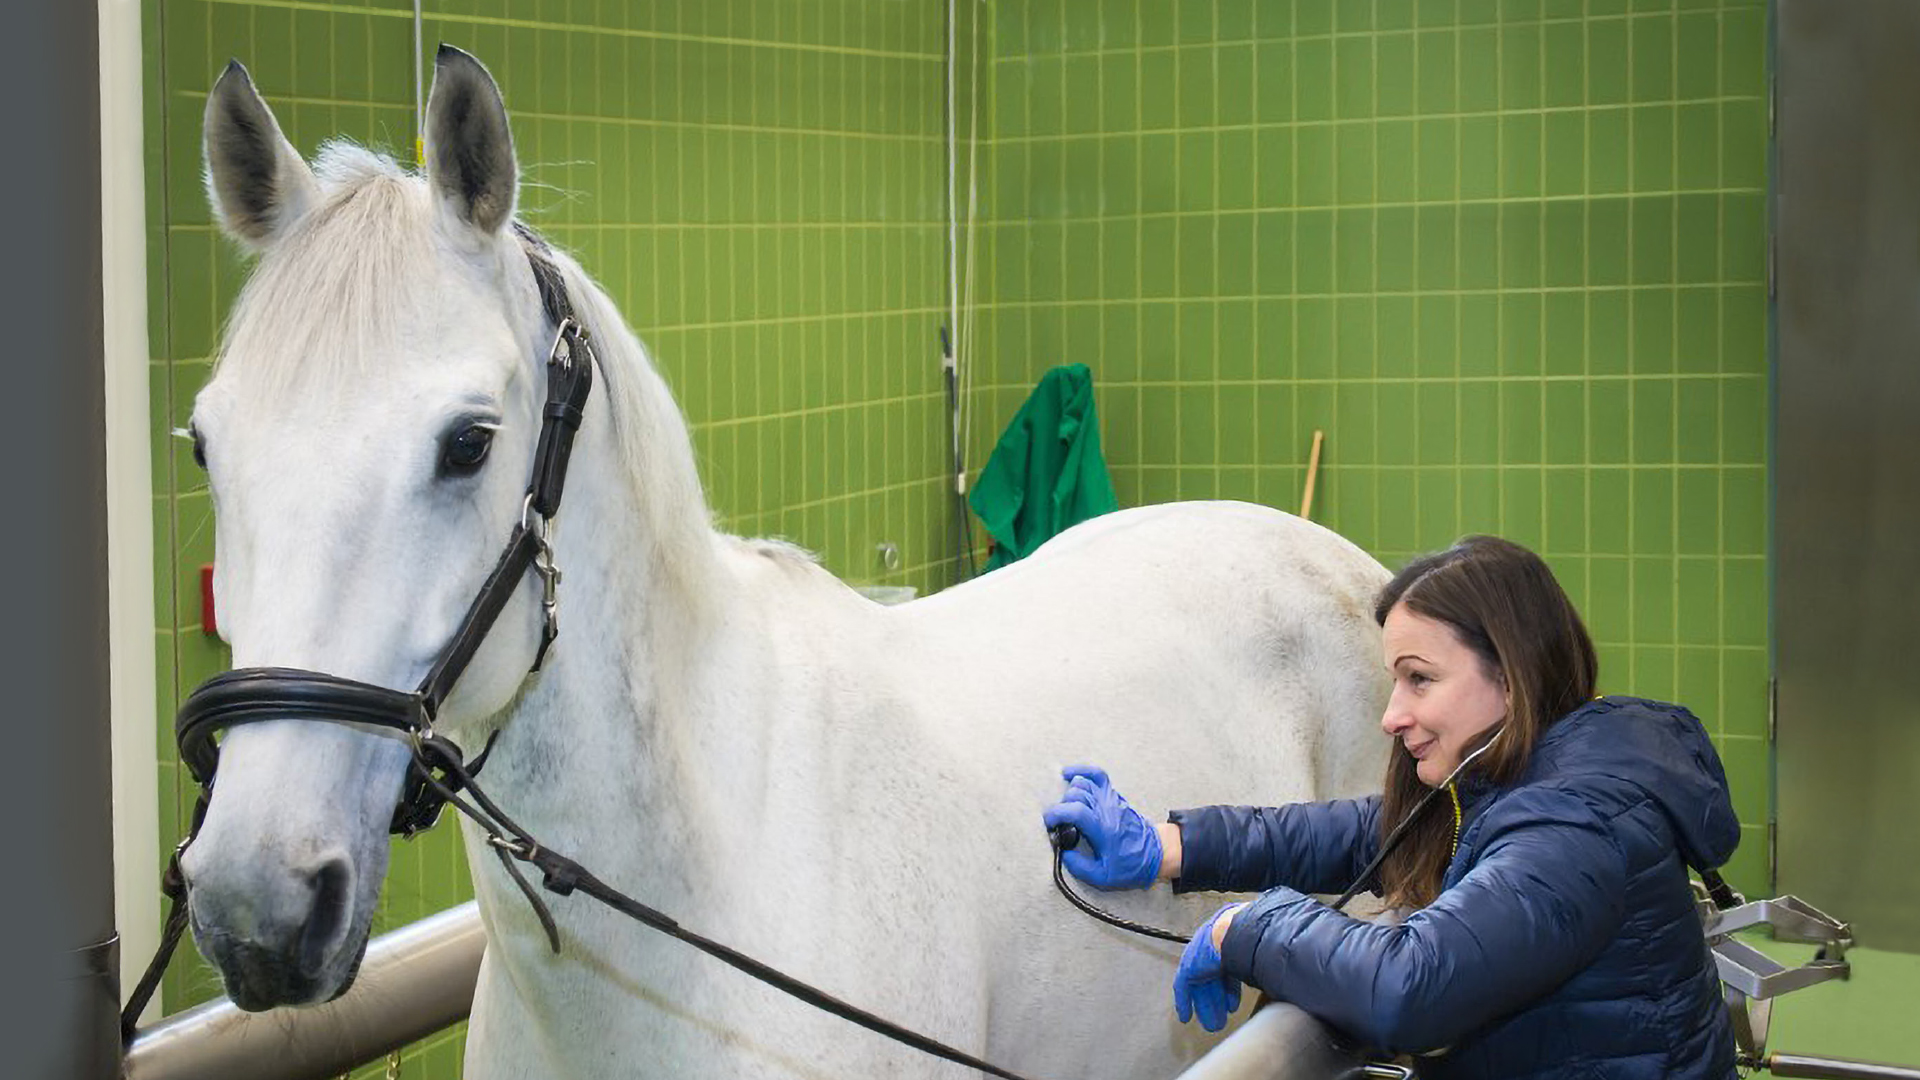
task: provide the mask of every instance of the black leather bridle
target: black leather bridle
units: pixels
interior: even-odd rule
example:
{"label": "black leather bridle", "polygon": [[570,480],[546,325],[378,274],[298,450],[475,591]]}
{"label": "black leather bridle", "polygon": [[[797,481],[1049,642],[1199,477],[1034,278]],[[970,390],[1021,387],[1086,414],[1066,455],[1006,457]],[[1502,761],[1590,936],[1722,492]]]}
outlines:
{"label": "black leather bridle", "polygon": [[548,908],[516,864],[525,863],[541,871],[543,889],[564,897],[578,891],[824,1011],[921,1051],[1006,1080],[1026,1079],[850,1004],[744,954],[681,927],[675,920],[606,884],[579,864],[545,847],[497,806],[474,780],[494,742],[469,764],[458,746],[432,728],[440,708],[529,570],[543,581],[543,636],[530,671],[537,672],[557,635],[557,588],[560,576],[547,535],[559,507],[574,435],[579,427],[597,363],[589,334],[575,316],[547,244],[529,229],[515,224],[537,281],[546,320],[555,330],[547,359],[548,393],[532,474],[520,521],[454,635],[416,690],[407,693],[329,674],[293,668],[247,668],[216,675],[196,689],[181,706],[175,724],[180,756],[200,789],[186,837],[175,848],[161,883],[170,906],[160,946],[121,1014],[123,1042],[131,1043],[137,1022],[185,931],[188,909],[180,861],[202,825],[219,761],[215,735],[238,725],[269,720],[296,719],[384,728],[404,735],[412,753],[407,781],[390,830],[408,838],[434,824],[443,806],[451,804],[486,831],[488,846],[534,909],[554,953],[561,951],[558,930]]}
{"label": "black leather bridle", "polygon": [[[451,787],[445,781],[431,782],[430,762],[451,760],[457,769],[452,784],[470,781],[492,748],[492,739],[472,764],[465,763],[459,747],[432,729],[439,710],[527,573],[532,570],[542,581],[544,616],[541,641],[531,669],[537,673],[558,633],[557,588],[560,576],[547,535],[560,505],[571,449],[591,391],[596,360],[590,336],[574,313],[550,249],[534,232],[516,224],[536,281],[546,321],[555,331],[546,362],[547,394],[533,468],[520,519],[459,626],[415,691],[407,692],[309,670],[274,667],[237,669],[212,677],[190,694],[177,713],[175,725],[180,757],[200,789],[186,837],[175,848],[161,883],[170,905],[160,948],[122,1013],[122,1039],[131,1040],[137,1018],[149,1000],[183,932],[188,917],[180,859],[197,836],[208,806],[218,762],[216,735],[234,726],[267,720],[300,719],[386,728],[408,737],[414,758],[390,831],[408,837],[434,825]],[[432,744],[431,760],[422,747]]]}

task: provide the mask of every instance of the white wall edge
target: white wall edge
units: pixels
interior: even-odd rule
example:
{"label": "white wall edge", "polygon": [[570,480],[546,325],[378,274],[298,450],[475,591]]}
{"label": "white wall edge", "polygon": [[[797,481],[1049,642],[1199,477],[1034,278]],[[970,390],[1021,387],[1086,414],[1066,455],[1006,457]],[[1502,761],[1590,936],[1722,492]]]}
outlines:
{"label": "white wall edge", "polygon": [[[120,940],[123,1001],[158,946],[161,920],[156,694],[155,593],[147,322],[141,11],[139,0],[99,0],[103,268],[111,727],[112,733],[115,918]],[[160,1012],[158,995],[142,1017],[149,1021]]]}

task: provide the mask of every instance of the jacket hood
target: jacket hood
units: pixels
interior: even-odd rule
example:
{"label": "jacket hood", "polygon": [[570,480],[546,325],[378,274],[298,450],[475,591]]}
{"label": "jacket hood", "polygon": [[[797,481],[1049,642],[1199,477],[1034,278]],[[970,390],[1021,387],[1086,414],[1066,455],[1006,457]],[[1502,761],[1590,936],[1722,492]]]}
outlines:
{"label": "jacket hood", "polygon": [[1722,763],[1701,722],[1684,707],[1632,697],[1610,696],[1593,701],[1555,722],[1542,734],[1527,772],[1535,776],[1591,774],[1632,782],[1658,803],[1670,819],[1687,863],[1698,871],[1722,866],[1739,843],[1740,832]]}

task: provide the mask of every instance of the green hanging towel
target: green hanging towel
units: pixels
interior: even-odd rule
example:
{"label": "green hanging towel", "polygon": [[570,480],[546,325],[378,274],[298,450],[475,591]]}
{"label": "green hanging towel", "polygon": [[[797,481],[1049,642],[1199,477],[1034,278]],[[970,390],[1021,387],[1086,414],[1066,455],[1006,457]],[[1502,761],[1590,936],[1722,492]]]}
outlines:
{"label": "green hanging towel", "polygon": [[1077,523],[1119,508],[1101,451],[1091,374],[1086,364],[1075,363],[1050,369],[996,444],[968,499],[995,542],[987,568],[991,570],[1026,556],[1052,536]]}

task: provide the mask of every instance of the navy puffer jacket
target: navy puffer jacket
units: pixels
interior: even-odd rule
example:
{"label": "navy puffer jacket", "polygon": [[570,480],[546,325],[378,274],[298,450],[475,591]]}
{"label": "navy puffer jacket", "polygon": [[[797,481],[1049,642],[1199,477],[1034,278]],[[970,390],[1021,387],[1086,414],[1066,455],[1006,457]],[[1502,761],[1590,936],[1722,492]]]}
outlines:
{"label": "navy puffer jacket", "polygon": [[1716,868],[1731,855],[1740,837],[1722,766],[1701,724],[1683,707],[1612,696],[1587,704],[1544,730],[1522,778],[1507,787],[1461,788],[1466,820],[1439,898],[1394,927],[1359,922],[1303,894],[1342,892],[1379,849],[1379,797],[1274,808],[1208,807],[1171,814],[1182,830],[1183,869],[1175,890],[1264,891],[1234,918],[1221,948],[1225,971],[1274,997],[1291,1002],[1377,1048],[1398,1052],[1451,1051],[1421,1063],[1422,1077],[1601,1078],[1608,1080],[1725,1080],[1735,1074],[1731,1028],[1687,878],[1687,867]]}

